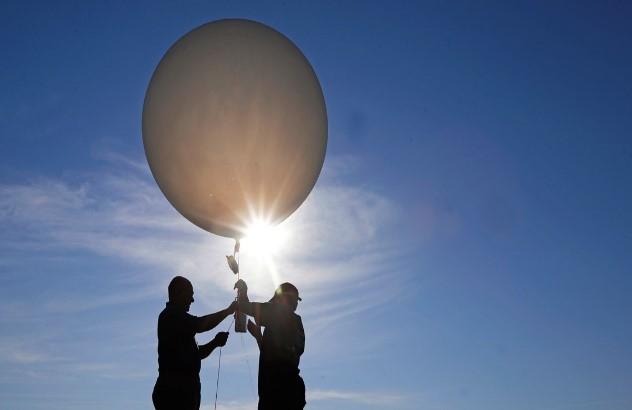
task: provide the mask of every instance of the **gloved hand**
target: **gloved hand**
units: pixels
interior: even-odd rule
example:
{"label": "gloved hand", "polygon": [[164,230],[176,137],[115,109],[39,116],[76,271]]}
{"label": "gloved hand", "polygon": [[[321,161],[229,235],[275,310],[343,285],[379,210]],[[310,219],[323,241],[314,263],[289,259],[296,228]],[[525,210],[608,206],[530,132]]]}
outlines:
{"label": "gloved hand", "polygon": [[242,279],[240,279],[235,283],[234,288],[235,289],[236,289],[240,292],[247,293],[248,288],[246,282]]}
{"label": "gloved hand", "polygon": [[[239,303],[244,303],[249,301],[247,292],[248,288],[246,282],[241,279],[235,283],[234,288],[238,290],[237,299]],[[239,307],[236,308],[239,309]]]}
{"label": "gloved hand", "polygon": [[225,346],[226,343],[228,338],[229,334],[228,332],[220,332],[214,337],[213,341],[216,346]]}

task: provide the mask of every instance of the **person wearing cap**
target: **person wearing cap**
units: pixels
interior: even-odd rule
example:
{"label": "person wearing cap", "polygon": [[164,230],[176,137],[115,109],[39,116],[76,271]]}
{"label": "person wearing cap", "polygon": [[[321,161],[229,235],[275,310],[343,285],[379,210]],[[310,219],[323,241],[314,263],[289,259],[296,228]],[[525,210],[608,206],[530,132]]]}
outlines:
{"label": "person wearing cap", "polygon": [[208,343],[198,346],[194,338],[195,334],[205,332],[214,328],[224,319],[236,310],[236,302],[231,303],[226,309],[205,316],[197,317],[188,313],[191,303],[194,302],[192,283],[182,276],[176,276],[171,281],[168,287],[169,302],[159,316],[158,323],[158,354],[159,374],[152,395],[152,400],[156,410],[198,410],[200,406],[200,383],[199,374],[201,366],[201,360],[209,356],[216,347],[225,346],[228,336],[228,332],[220,332]]}
{"label": "person wearing cap", "polygon": [[[301,299],[297,288],[290,283],[283,283],[276,290],[274,295],[269,302],[263,303],[250,302],[247,293],[247,285],[243,280],[239,280],[234,286],[238,291],[238,310],[254,318],[256,322],[248,321],[248,330],[256,340],[260,350],[258,382],[259,401],[258,410],[296,410],[303,409],[305,405],[305,386],[303,380],[299,374],[300,357],[304,351],[305,335],[301,317],[295,313],[298,303]],[[262,335],[261,327],[265,328]]]}

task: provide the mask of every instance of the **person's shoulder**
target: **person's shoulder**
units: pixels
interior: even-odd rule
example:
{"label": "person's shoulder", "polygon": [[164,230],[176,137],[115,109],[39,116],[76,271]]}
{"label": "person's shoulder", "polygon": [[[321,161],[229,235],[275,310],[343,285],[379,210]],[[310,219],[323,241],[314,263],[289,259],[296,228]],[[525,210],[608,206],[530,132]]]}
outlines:
{"label": "person's shoulder", "polygon": [[283,318],[294,315],[294,312],[286,306],[279,303],[266,302],[261,304],[261,311],[264,316],[274,320],[286,320]]}
{"label": "person's shoulder", "polygon": [[192,315],[185,311],[172,306],[167,305],[160,313],[159,317],[168,320],[194,320],[198,318],[196,316]]}
{"label": "person's shoulder", "polygon": [[169,314],[169,307],[167,306],[165,306],[161,311],[159,314],[159,318],[163,318]]}
{"label": "person's shoulder", "polygon": [[191,320],[194,321],[198,319],[198,316],[193,315],[187,312],[184,312],[184,316],[187,320]]}
{"label": "person's shoulder", "polygon": [[289,316],[293,317],[298,316],[289,306],[279,303],[271,303],[272,307],[273,305],[275,310],[276,311],[280,314]]}

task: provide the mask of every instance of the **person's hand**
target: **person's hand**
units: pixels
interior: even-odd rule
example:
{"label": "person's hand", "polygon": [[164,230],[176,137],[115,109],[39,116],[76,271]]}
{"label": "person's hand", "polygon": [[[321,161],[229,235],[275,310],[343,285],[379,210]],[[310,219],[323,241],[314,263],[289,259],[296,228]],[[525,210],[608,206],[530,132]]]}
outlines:
{"label": "person's hand", "polygon": [[214,337],[213,341],[215,345],[220,347],[225,345],[227,341],[229,334],[228,332],[220,332]]}
{"label": "person's hand", "polygon": [[226,309],[227,314],[230,315],[234,313],[237,310],[238,304],[236,301],[232,301],[231,303]]}
{"label": "person's hand", "polygon": [[245,294],[247,292],[248,288],[246,282],[242,279],[240,279],[235,283],[234,288],[235,289],[236,289],[241,293]]}
{"label": "person's hand", "polygon": [[247,329],[250,334],[254,337],[257,338],[261,337],[261,330],[260,326],[256,325],[253,321],[249,319],[247,325]]}

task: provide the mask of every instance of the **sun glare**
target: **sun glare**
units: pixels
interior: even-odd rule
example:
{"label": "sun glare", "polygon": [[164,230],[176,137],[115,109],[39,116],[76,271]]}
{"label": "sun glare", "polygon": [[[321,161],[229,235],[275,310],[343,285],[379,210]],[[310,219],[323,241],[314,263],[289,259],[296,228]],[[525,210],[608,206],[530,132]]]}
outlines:
{"label": "sun glare", "polygon": [[262,256],[272,256],[282,251],[284,246],[287,242],[288,232],[279,226],[273,226],[263,221],[256,221],[248,227],[246,235],[242,241],[245,251]]}

